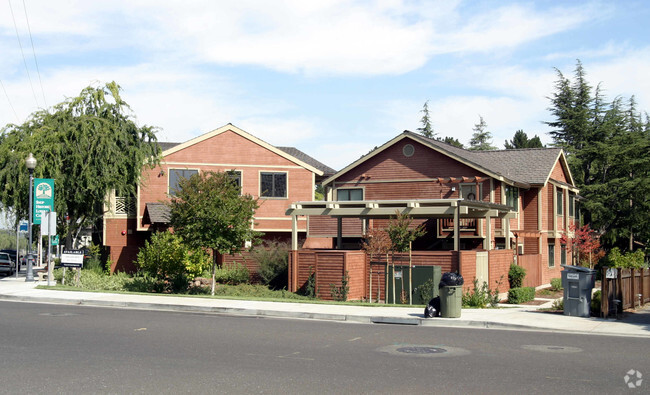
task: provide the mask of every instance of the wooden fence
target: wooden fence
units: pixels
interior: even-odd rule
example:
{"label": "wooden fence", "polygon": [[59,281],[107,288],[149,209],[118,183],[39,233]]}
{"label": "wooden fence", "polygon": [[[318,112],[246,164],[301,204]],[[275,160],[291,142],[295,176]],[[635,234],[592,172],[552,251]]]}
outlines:
{"label": "wooden fence", "polygon": [[526,270],[526,274],[524,278],[523,285],[525,287],[536,287],[542,285],[541,266],[542,258],[541,254],[528,254],[524,255],[517,255],[516,260],[517,258],[518,265],[522,267]]}
{"label": "wooden fence", "polygon": [[601,294],[601,315],[606,318],[610,313],[618,313],[623,310],[638,307],[650,302],[650,269],[618,269],[607,272],[609,268],[603,266],[602,271]]}

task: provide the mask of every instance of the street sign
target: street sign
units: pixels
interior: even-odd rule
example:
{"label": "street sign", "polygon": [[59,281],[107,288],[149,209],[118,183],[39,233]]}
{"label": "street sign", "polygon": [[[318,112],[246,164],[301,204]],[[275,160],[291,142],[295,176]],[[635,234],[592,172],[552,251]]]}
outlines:
{"label": "street sign", "polygon": [[84,255],[83,250],[70,250],[64,249],[61,255],[61,266],[66,267],[81,268],[83,265],[83,259]]}
{"label": "street sign", "polygon": [[55,246],[59,245],[59,235],[53,235],[51,239],[51,243],[54,247]]}
{"label": "street sign", "polygon": [[49,211],[43,214],[41,220],[41,233],[45,236],[54,236],[56,233],[56,212]]}
{"label": "street sign", "polygon": [[33,224],[37,224],[40,225],[42,217],[46,212],[54,210],[54,179],[42,179],[36,178],[34,181],[34,189],[33,194],[34,198],[33,213]]}
{"label": "street sign", "polygon": [[23,232],[27,232],[28,230],[28,222],[26,221],[21,221],[19,227],[19,231]]}

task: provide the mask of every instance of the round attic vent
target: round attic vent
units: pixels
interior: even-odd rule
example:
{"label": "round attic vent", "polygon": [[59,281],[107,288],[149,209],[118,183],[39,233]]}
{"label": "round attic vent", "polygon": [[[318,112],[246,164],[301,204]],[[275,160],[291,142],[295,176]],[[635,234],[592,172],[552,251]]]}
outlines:
{"label": "round attic vent", "polygon": [[406,144],[403,148],[403,155],[407,157],[411,157],[414,153],[415,150],[414,146],[410,144]]}

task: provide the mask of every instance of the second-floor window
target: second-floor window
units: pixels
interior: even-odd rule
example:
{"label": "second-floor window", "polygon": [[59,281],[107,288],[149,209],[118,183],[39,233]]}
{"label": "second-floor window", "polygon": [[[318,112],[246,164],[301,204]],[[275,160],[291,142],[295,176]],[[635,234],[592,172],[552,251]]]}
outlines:
{"label": "second-floor window", "polygon": [[510,206],[514,211],[518,211],[519,189],[519,188],[513,186],[507,185],[506,185],[505,189],[506,201],[506,205]]}
{"label": "second-floor window", "polygon": [[358,201],[363,200],[363,188],[352,188],[350,189],[337,189],[337,201]]}
{"label": "second-floor window", "polygon": [[264,197],[283,198],[287,198],[287,173],[281,172],[261,172],[260,175],[260,196]]}
{"label": "second-floor window", "polygon": [[570,217],[574,217],[575,215],[575,194],[573,193],[569,193],[568,209],[568,213]]}
{"label": "second-floor window", "polygon": [[168,193],[171,195],[175,195],[179,187],[179,181],[182,179],[189,179],[193,175],[198,174],[198,170],[186,169],[169,169],[169,182]]}
{"label": "second-floor window", "polygon": [[242,181],[241,183],[241,171],[240,171],[231,170],[226,172],[228,176],[232,181],[235,185],[239,187],[241,192]]}

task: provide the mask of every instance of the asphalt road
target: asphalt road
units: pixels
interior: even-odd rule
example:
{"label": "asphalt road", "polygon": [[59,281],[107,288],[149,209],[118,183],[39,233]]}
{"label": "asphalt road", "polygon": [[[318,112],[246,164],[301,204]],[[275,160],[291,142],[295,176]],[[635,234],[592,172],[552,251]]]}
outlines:
{"label": "asphalt road", "polygon": [[512,331],[340,323],[317,321],[236,317],[216,315],[7,302],[0,302],[0,393],[177,393],[198,392],[225,393],[609,393],[629,392],[624,378],[629,370],[638,370],[645,376],[636,392],[647,393],[650,386],[649,339]]}

